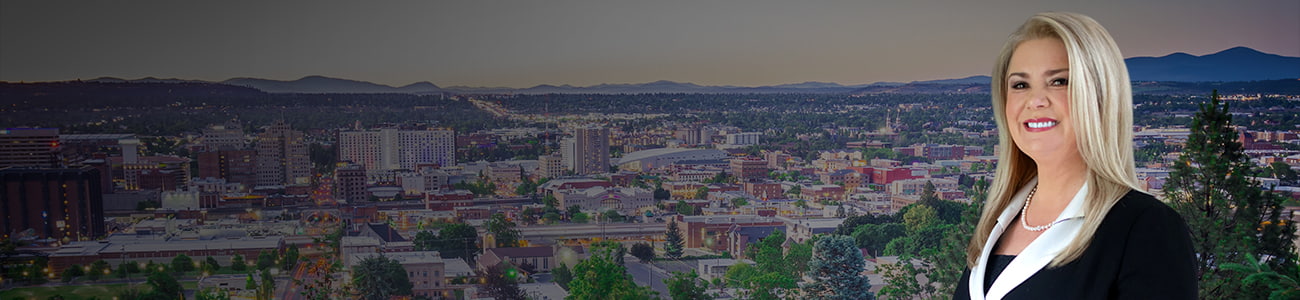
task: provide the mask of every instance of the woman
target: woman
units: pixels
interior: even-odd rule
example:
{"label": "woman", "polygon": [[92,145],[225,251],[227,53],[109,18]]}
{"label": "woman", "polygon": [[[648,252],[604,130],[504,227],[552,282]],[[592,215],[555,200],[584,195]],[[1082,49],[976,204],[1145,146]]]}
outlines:
{"label": "woman", "polygon": [[1134,171],[1131,88],[1122,55],[1106,30],[1089,17],[1071,13],[1048,12],[1035,15],[1014,32],[1000,54],[992,78],[993,104],[1003,150],[984,210],[968,248],[968,269],[957,288],[954,299],[1195,299],[1197,283],[1194,273],[1194,256],[1187,225],[1175,211],[1142,191]]}

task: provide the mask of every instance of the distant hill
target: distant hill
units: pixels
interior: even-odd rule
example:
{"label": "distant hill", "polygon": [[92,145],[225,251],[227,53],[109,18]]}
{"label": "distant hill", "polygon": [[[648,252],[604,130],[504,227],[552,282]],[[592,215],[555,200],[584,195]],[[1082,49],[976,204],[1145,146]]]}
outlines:
{"label": "distant hill", "polygon": [[397,93],[416,94],[437,93],[442,91],[435,85],[428,82],[415,83],[400,88],[368,82],[319,76],[308,76],[297,80],[287,81],[252,78],[234,78],[220,82],[229,85],[252,87],[270,93],[341,93],[345,94],[358,93]]}
{"label": "distant hill", "polygon": [[1289,57],[1264,53],[1245,47],[1235,47],[1217,53],[1201,56],[1196,56],[1180,52],[1160,57],[1134,57],[1125,60],[1129,70],[1131,80],[1136,81],[1214,82],[1249,81],[1283,79],[1300,79],[1300,57]]}
{"label": "distant hill", "polygon": [[[540,85],[527,88],[471,87],[456,86],[443,88],[427,81],[396,87],[369,82],[320,76],[309,76],[290,81],[250,78],[234,78],[220,82],[220,84],[252,88],[266,93],[343,94],[376,94],[393,93],[422,95],[443,93],[460,94],[641,94],[664,93],[842,93],[865,94],[890,93],[988,93],[991,77],[982,75],[962,78],[907,82],[885,82],[857,85],[845,85],[827,82],[809,82],[752,87],[732,86],[706,86],[687,82],[659,81],[635,84],[601,84],[590,86],[554,85]],[[1173,94],[1199,92],[1204,85],[1175,83],[1196,83],[1270,81],[1267,86],[1289,90],[1300,78],[1300,57],[1289,57],[1264,53],[1245,47],[1236,47],[1209,55],[1197,56],[1181,53],[1176,53],[1160,57],[1134,57],[1125,60],[1137,93],[1160,93]],[[103,77],[84,82],[97,83],[206,84],[213,82],[178,79],[161,79],[150,77],[131,80]],[[1271,81],[1279,79],[1291,79],[1291,81]]]}

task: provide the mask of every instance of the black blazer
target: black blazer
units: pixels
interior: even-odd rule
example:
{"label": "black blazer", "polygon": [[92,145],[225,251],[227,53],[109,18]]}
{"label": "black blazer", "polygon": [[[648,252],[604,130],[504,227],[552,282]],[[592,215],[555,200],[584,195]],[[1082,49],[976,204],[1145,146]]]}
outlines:
{"label": "black blazer", "polygon": [[[1086,250],[1077,260],[1056,268],[1044,268],[1039,270],[1009,292],[1004,299],[1196,299],[1198,283],[1195,273],[1195,256],[1188,227],[1182,217],[1172,209],[1149,195],[1131,190],[1109,211]],[[970,299],[970,270],[966,269],[952,299]]]}

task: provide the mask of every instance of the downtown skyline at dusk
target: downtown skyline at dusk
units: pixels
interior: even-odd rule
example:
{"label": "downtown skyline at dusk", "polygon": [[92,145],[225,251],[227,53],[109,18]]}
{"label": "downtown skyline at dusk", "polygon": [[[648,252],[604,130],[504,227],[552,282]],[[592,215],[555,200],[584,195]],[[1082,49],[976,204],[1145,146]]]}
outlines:
{"label": "downtown skyline at dusk", "polygon": [[204,2],[54,3],[7,0],[0,5],[0,81],[54,81],[111,77],[130,79],[149,77],[219,81],[241,76],[291,81],[312,74],[399,86],[426,80],[440,86],[527,87],[544,84],[586,86],[607,83],[640,83],[664,80],[711,85],[757,86],[817,81],[850,85],[886,81],[901,82],[986,75],[1006,35],[1032,13],[1053,10],[1073,11],[1090,15],[1110,30],[1126,57],[1159,56],[1180,52],[1201,56],[1241,45],[1281,56],[1300,56],[1300,3],[1292,1],[1173,1],[1072,3],[1063,1],[970,3],[957,1],[938,3],[829,3],[807,4],[732,1],[628,3],[576,2],[497,2],[299,3]]}

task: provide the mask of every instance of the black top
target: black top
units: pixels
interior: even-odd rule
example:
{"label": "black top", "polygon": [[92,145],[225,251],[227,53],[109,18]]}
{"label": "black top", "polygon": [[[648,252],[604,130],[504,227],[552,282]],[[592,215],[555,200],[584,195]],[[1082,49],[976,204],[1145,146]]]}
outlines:
{"label": "black top", "polygon": [[[1100,225],[1092,241],[1079,258],[1063,266],[1041,269],[1011,290],[1003,299],[1195,299],[1197,295],[1197,279],[1195,273],[1195,257],[1188,227],[1179,214],[1150,195],[1131,190],[1111,208]],[[969,269],[964,272],[952,299],[969,299]],[[985,286],[991,286],[991,278]],[[990,259],[990,268],[995,267]]]}
{"label": "black top", "polygon": [[984,280],[984,288],[987,292],[995,280],[1017,256],[1011,255],[992,255],[989,260],[986,274]]}

